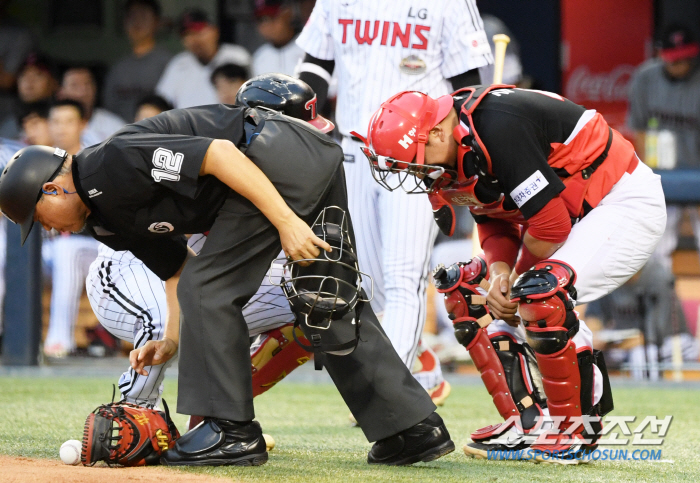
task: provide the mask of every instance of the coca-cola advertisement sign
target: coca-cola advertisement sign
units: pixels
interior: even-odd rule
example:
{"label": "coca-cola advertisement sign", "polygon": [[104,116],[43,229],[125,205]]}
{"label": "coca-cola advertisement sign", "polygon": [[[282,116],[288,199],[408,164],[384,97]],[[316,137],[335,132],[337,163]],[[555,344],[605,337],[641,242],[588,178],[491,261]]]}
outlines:
{"label": "coca-cola advertisement sign", "polygon": [[636,67],[631,65],[620,65],[608,72],[603,72],[593,73],[587,65],[582,65],[572,71],[565,86],[565,97],[577,103],[598,102],[610,103],[617,102],[627,102],[627,88],[632,75]]}
{"label": "coca-cola advertisement sign", "polygon": [[648,57],[653,28],[652,0],[617,0],[613,2],[606,0],[562,0],[561,5],[562,22],[563,80],[564,95],[572,101],[601,112],[616,129],[623,130],[627,108],[627,91],[631,77],[637,67]]}

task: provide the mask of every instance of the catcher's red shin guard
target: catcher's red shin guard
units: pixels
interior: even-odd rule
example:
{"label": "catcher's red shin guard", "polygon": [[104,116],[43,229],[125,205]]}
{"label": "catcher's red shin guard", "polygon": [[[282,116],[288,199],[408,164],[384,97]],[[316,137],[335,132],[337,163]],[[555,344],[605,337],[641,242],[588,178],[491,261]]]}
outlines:
{"label": "catcher's red shin guard", "polygon": [[[493,320],[486,305],[486,298],[479,293],[477,287],[488,289],[486,262],[478,256],[468,262],[454,264],[449,267],[438,266],[433,274],[438,292],[445,294],[445,305],[450,317],[453,321],[457,340],[467,349],[479,372],[487,390],[492,397],[497,410],[505,420],[518,415],[525,432],[535,426],[537,416],[541,414],[541,408],[544,403],[532,381],[527,379],[527,367],[532,368],[535,364],[528,363],[526,350],[507,333],[496,333],[489,337],[486,328]],[[499,424],[479,430],[472,435],[473,440],[482,440],[490,438],[506,429]]]}
{"label": "catcher's red shin guard", "polygon": [[[562,262],[551,260],[544,260],[518,278],[511,291],[511,300],[519,302],[519,313],[525,324],[528,342],[535,352],[543,383],[550,415],[564,417],[564,421],[560,423],[559,430],[569,432],[567,439],[577,435],[584,439],[596,440],[601,427],[599,418],[592,425],[592,432],[578,422],[583,415],[598,417],[612,410],[612,400],[604,361],[600,352],[584,348],[577,349],[573,339],[579,329],[579,321],[574,308],[576,293],[574,286],[576,275],[572,267]],[[594,388],[594,362],[603,374],[603,397],[593,406]],[[566,449],[567,445],[555,447],[550,445],[546,450]]]}
{"label": "catcher's red shin guard", "polygon": [[311,354],[294,342],[293,331],[297,329],[297,336],[303,344],[308,342],[299,328],[295,329],[291,323],[284,326],[264,333],[267,337],[251,356],[253,391],[254,398],[263,393],[280,381],[295,369],[309,360]]}

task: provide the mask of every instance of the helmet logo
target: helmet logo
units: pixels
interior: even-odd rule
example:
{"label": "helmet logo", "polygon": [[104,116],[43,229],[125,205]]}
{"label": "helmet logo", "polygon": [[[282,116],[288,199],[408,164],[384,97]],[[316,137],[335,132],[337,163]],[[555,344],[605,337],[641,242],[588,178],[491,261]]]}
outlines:
{"label": "helmet logo", "polygon": [[413,139],[410,138],[414,136],[415,136],[416,130],[415,126],[408,132],[409,133],[404,135],[403,139],[401,139],[397,142],[405,149],[408,149],[409,145],[413,143]]}
{"label": "helmet logo", "polygon": [[307,110],[311,110],[311,120],[315,119],[317,115],[316,108],[317,102],[317,98],[315,94],[314,97],[310,100],[305,103],[305,109]]}
{"label": "helmet logo", "polygon": [[153,233],[166,233],[170,232],[174,230],[174,226],[167,222],[157,222],[151,224],[148,228],[149,231]]}

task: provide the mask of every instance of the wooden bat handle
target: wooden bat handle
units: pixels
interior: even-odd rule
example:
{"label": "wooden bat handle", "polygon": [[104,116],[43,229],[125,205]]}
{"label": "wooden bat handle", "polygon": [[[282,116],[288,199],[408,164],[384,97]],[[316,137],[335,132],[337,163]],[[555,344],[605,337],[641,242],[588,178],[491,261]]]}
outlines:
{"label": "wooden bat handle", "polygon": [[493,36],[493,40],[495,45],[494,62],[494,73],[493,84],[502,84],[506,48],[511,39],[506,34],[498,34]]}
{"label": "wooden bat handle", "polygon": [[[505,54],[507,46],[510,41],[510,37],[504,34],[497,34],[492,37],[495,45],[494,62],[494,73],[493,84],[502,84],[503,71],[505,59]],[[476,224],[474,224],[474,229],[472,235],[472,246],[473,244],[472,253],[474,257],[482,252],[479,241]]]}

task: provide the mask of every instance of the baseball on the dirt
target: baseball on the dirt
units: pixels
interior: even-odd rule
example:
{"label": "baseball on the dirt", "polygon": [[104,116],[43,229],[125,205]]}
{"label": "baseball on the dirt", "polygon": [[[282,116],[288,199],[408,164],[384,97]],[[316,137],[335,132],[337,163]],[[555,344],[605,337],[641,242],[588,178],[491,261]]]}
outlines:
{"label": "baseball on the dirt", "polygon": [[60,450],[60,457],[63,463],[69,465],[79,465],[81,458],[81,442],[76,440],[68,440],[61,445]]}

